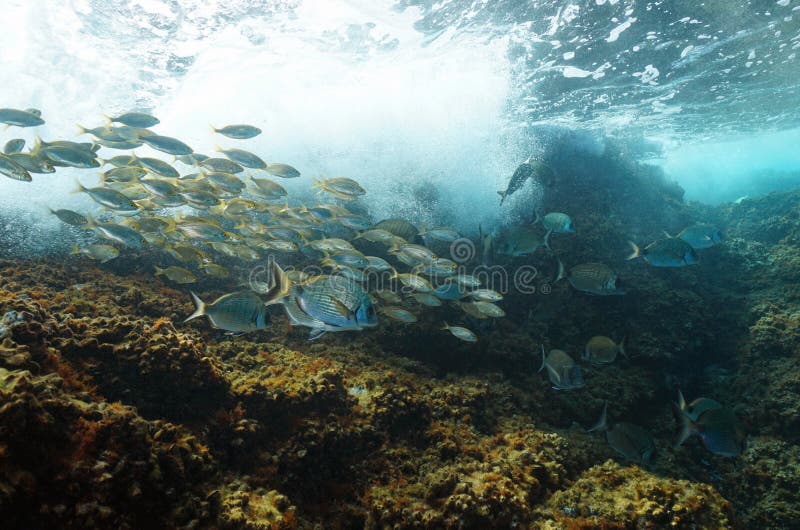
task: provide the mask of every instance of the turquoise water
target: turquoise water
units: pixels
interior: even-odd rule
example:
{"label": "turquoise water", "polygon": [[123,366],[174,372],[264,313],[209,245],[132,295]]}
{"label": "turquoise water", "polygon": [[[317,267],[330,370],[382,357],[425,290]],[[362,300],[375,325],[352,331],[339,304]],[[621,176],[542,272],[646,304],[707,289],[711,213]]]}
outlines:
{"label": "turquoise water", "polygon": [[[304,174],[347,175],[370,186],[369,202],[382,213],[393,207],[399,191],[410,209],[421,210],[403,186],[432,182],[455,215],[470,210],[470,220],[492,225],[504,222],[493,198],[519,163],[543,148],[535,127],[556,125],[661,145],[664,158],[653,159],[687,190],[687,198],[701,198],[710,184],[719,192],[711,201],[732,200],[749,192],[731,181],[753,182],[761,171],[790,171],[796,167],[797,87],[798,10],[794,2],[708,2],[695,6],[679,2],[413,2],[234,2],[229,5],[161,0],[121,2],[26,2],[11,0],[5,8],[9,29],[0,38],[5,106],[43,108],[49,119],[37,132],[44,137],[74,138],[75,123],[91,126],[103,123],[101,114],[141,108],[158,114],[165,130],[206,153],[216,142],[208,133],[209,122],[260,122],[268,133],[249,147],[295,163]],[[65,170],[55,179],[38,179],[31,185],[3,182],[2,205],[38,212],[57,189],[59,206],[90,204],[69,195],[76,174]],[[755,185],[754,194],[769,191],[769,185]],[[737,157],[720,157],[731,146]],[[290,183],[290,191],[301,191],[301,184]]]}

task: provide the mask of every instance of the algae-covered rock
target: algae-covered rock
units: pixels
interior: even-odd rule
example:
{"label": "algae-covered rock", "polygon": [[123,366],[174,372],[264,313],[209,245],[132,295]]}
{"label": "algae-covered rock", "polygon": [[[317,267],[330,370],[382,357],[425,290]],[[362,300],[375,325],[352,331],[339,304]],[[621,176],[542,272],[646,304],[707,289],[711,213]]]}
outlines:
{"label": "algae-covered rock", "polygon": [[[371,487],[366,495],[369,508],[367,528],[506,528],[529,525],[533,520],[532,508],[551,490],[557,488],[568,473],[560,461],[568,453],[564,450],[564,440],[557,436],[531,431],[510,433],[493,437],[482,437],[466,429],[440,424],[431,427],[428,434],[440,447],[444,442],[450,446],[450,450],[432,452],[428,450],[416,458],[418,464],[388,483]],[[449,429],[456,429],[451,438],[443,434]]]}
{"label": "algae-covered rock", "polygon": [[227,529],[252,530],[280,530],[296,528],[297,524],[294,516],[295,507],[291,505],[287,497],[274,490],[258,489],[251,491],[247,488],[243,490],[225,490],[220,494],[221,500],[221,510],[219,518],[220,528]]}
{"label": "algae-covered rock", "polygon": [[[304,331],[288,327],[276,307],[273,326],[261,333],[232,336],[211,329],[205,321],[181,322],[193,309],[188,294],[151,279],[152,256],[132,254],[103,268],[47,260],[0,259],[0,518],[8,527],[191,528],[726,528],[792,528],[798,519],[798,344],[800,336],[800,254],[796,245],[800,227],[793,194],[713,209],[682,202],[679,192],[658,171],[625,161],[615,150],[580,160],[559,159],[557,186],[543,191],[544,211],[568,211],[579,230],[574,236],[552,238],[552,251],[508,261],[508,266],[536,265],[542,282],[554,280],[558,265],[602,260],[619,272],[626,296],[592,297],[560,282],[534,295],[507,293],[505,320],[464,321],[481,336],[477,344],[462,343],[439,329],[442,316],[465,318],[452,307],[421,309],[414,328],[384,321],[374,330],[330,334],[310,344]],[[689,399],[702,396],[719,400],[741,418],[751,438],[747,450],[736,459],[712,455],[695,438],[673,450],[675,423],[670,406],[680,388]],[[700,265],[670,271],[624,260],[628,238],[642,244],[696,221],[718,222],[728,232],[723,246],[702,251]],[[658,451],[648,471],[625,466],[601,434],[584,432],[597,418],[606,401],[610,419],[638,424],[655,435]],[[540,369],[540,344],[569,351],[584,371],[585,388],[558,392]],[[586,341],[597,333],[626,340],[626,353],[610,365],[594,366],[579,358]],[[238,287],[233,279],[202,293],[210,299]]]}
{"label": "algae-covered rock", "polygon": [[791,528],[796,527],[800,518],[800,445],[764,438],[753,439],[738,464],[738,472],[729,474],[722,485],[722,491],[738,507],[737,514],[744,528]]}
{"label": "algae-covered rock", "polygon": [[636,467],[623,467],[611,461],[587,470],[572,486],[555,493],[547,502],[542,512],[553,528],[612,528],[629,529],[648,528],[723,529],[730,528],[734,523],[731,505],[710,486],[687,481],[656,477]]}
{"label": "algae-covered rock", "polygon": [[135,405],[144,416],[153,418],[186,419],[209,413],[223,404],[227,398],[229,384],[223,372],[221,363],[207,353],[205,343],[196,336],[178,331],[168,319],[151,322],[142,319],[97,317],[92,319],[71,319],[68,323],[72,337],[55,342],[66,359],[77,364],[83,364],[101,393],[109,399]]}
{"label": "algae-covered rock", "polygon": [[67,528],[112,527],[133,528],[178,526],[211,519],[211,507],[205,499],[207,484],[213,476],[213,462],[207,449],[182,427],[163,422],[149,423],[137,416],[133,408],[89,400],[88,396],[77,397],[67,392],[61,378],[54,375],[36,376],[27,371],[10,371],[0,368],[0,515],[6,528]]}

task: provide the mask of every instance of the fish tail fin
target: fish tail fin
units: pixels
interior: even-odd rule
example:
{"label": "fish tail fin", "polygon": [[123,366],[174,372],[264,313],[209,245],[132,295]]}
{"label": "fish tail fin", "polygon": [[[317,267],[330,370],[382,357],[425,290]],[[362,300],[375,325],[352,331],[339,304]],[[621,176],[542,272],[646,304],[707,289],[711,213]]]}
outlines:
{"label": "fish tail fin", "polygon": [[642,255],[641,252],[640,248],[633,242],[632,241],[628,241],[628,243],[631,248],[631,252],[632,253],[627,256],[626,260],[631,260],[639,257]]}
{"label": "fish tail fin", "polygon": [[673,413],[679,422],[679,429],[676,435],[673,443],[673,447],[676,448],[680,447],[688,438],[697,433],[697,428],[688,415],[674,404],[672,404]]}
{"label": "fish tail fin", "polygon": [[177,230],[177,226],[178,226],[175,219],[170,219],[169,223],[168,221],[168,226],[162,230],[162,234],[166,234],[171,233]]}
{"label": "fish tail fin", "polygon": [[42,140],[39,134],[35,133],[34,141],[32,147],[29,151],[29,154],[34,157],[38,157],[41,151],[42,147]]}
{"label": "fish tail fin", "polygon": [[534,225],[540,222],[541,221],[541,217],[538,211],[539,210],[534,210],[534,215],[535,215],[534,219],[531,224]]}
{"label": "fish tail fin", "polygon": [[220,145],[216,144],[215,144],[214,148],[215,152],[224,152],[222,147]]}
{"label": "fish tail fin", "polygon": [[156,265],[155,267],[154,265],[155,272],[155,276],[163,275],[165,273],[165,269],[162,268]]}
{"label": "fish tail fin", "polygon": [[623,336],[619,344],[619,351],[621,355],[627,359],[629,359],[629,357],[626,352],[625,349],[625,341],[626,343],[627,336]]}
{"label": "fish tail fin", "polygon": [[605,431],[608,429],[607,422],[607,402],[604,402],[603,411],[602,409],[601,415],[597,422],[589,429],[585,432]]}
{"label": "fish tail fin", "polygon": [[218,131],[217,127],[216,129],[212,124],[209,124],[209,126],[211,130],[212,134],[216,134]]}
{"label": "fish tail fin", "polygon": [[680,410],[685,410],[686,408],[686,402],[681,390],[679,388],[678,393],[678,406]]}
{"label": "fish tail fin", "polygon": [[89,229],[93,229],[97,224],[93,217],[92,217],[91,213],[87,213],[86,217],[87,221],[86,225]]}
{"label": "fish tail fin", "polygon": [[542,358],[542,362],[540,367],[537,372],[538,373],[542,371],[545,367],[545,362],[546,358],[544,346],[545,345],[541,344]]}
{"label": "fish tail fin", "polygon": [[497,193],[501,196],[500,205],[502,205],[507,195],[505,191],[498,191]]}
{"label": "fish tail fin", "polygon": [[76,194],[74,193],[79,193],[87,191],[87,188],[81,184],[83,183],[76,179],[76,182],[77,188],[70,193]]}
{"label": "fish tail fin", "polygon": [[190,291],[193,300],[196,306],[196,310],[183,321],[186,322],[205,315],[206,305],[195,293]]}
{"label": "fish tail fin", "polygon": [[77,124],[77,133],[76,133],[78,136],[83,135],[88,133],[88,129],[80,124]]}
{"label": "fish tail fin", "polygon": [[563,262],[558,257],[558,271],[557,276],[553,283],[556,283],[561,280],[565,278],[565,270]]}
{"label": "fish tail fin", "polygon": [[72,255],[81,254],[81,250],[79,246],[77,244],[73,244],[73,248],[70,252],[69,254]]}
{"label": "fish tail fin", "polygon": [[447,321],[444,321],[443,323],[443,327],[439,328],[442,330],[449,330],[450,328],[449,323],[448,325]]}
{"label": "fish tail fin", "polygon": [[281,300],[291,293],[293,284],[291,280],[281,268],[275,260],[270,260],[269,266],[272,285],[265,295],[267,299],[264,305],[271,305],[276,303],[280,303]]}
{"label": "fish tail fin", "polygon": [[111,126],[114,120],[113,119],[111,116],[104,114],[102,114],[103,117],[106,121],[106,127]]}
{"label": "fish tail fin", "polygon": [[548,230],[544,238],[544,245],[548,250],[552,250],[549,244],[549,238],[552,232],[552,230]]}
{"label": "fish tail fin", "polygon": [[665,231],[662,231],[663,234],[666,238],[671,239],[675,237],[671,235],[670,234],[670,233],[664,230]]}

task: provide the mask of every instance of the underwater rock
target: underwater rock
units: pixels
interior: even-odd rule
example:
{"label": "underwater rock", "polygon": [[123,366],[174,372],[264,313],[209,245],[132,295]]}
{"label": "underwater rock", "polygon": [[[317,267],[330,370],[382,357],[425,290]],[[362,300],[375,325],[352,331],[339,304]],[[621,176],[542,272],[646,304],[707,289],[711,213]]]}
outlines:
{"label": "underwater rock", "polygon": [[169,423],[143,421],[130,407],[93,401],[91,396],[68,393],[62,379],[56,375],[36,376],[27,371],[0,369],[0,444],[2,448],[2,483],[0,487],[0,512],[7,528],[104,527],[171,527],[189,524],[193,520],[210,520],[211,508],[205,498],[205,484],[212,478],[213,466],[209,451],[183,428]]}
{"label": "underwater rock", "polygon": [[153,322],[123,317],[112,318],[101,317],[89,319],[72,319],[67,322],[73,336],[56,342],[65,359],[78,364],[83,364],[101,393],[108,399],[135,405],[143,416],[150,418],[188,419],[206,414],[222,405],[227,399],[229,384],[223,373],[222,365],[209,355],[202,340],[177,330],[167,318]]}
{"label": "underwater rock", "polygon": [[478,437],[455,425],[438,424],[432,427],[428,434],[441,440],[442,429],[455,429],[452,442],[462,446],[454,453],[452,461],[437,462],[435,455],[428,452],[418,456],[416,473],[398,478],[385,485],[375,486],[368,491],[369,516],[365,525],[369,528],[505,528],[529,525],[532,520],[532,507],[552,489],[558,487],[567,474],[561,461],[564,456],[564,441],[556,435],[527,431],[489,437]]}
{"label": "underwater rock", "polygon": [[267,491],[261,488],[251,491],[247,487],[237,490],[225,490],[220,494],[222,507],[219,519],[220,529],[266,530],[280,530],[296,528],[295,507],[291,505],[287,497],[274,490]]}
{"label": "underwater rock", "polygon": [[578,528],[730,528],[734,522],[731,505],[710,486],[687,481],[656,477],[634,466],[624,468],[610,461],[587,470],[575,483],[566,489],[556,492],[547,502],[544,514],[556,527]]}
{"label": "underwater rock", "polygon": [[759,438],[752,441],[742,456],[737,473],[728,474],[719,488],[738,508],[737,513],[743,528],[793,528],[800,519],[800,446],[783,441]]}
{"label": "underwater rock", "polygon": [[[800,229],[781,197],[779,232],[769,231],[769,200],[711,210],[682,202],[662,186],[647,190],[651,171],[615,158],[613,144],[607,144],[602,158],[564,162],[560,176],[572,190],[547,189],[544,197],[549,210],[570,212],[581,239],[552,239],[553,252],[568,265],[599,259],[617,266],[628,293],[622,297],[590,297],[557,283],[548,294],[509,293],[504,302],[507,320],[470,322],[482,338],[474,345],[459,343],[437,328],[448,307],[424,310],[415,329],[385,322],[371,334],[341,334],[313,344],[279,317],[262,333],[231,337],[198,325],[177,324],[192,311],[188,294],[151,279],[152,257],[135,254],[99,269],[90,264],[76,267],[52,260],[0,260],[0,315],[12,315],[0,341],[0,512],[11,527],[135,527],[310,528],[573,527],[731,527],[743,522],[745,527],[790,528],[797,521],[798,351],[800,332],[800,255],[792,238]],[[676,451],[668,446],[675,424],[668,410],[678,385],[689,395],[707,395],[732,406],[751,435],[749,447],[737,460],[714,457],[693,441]],[[730,234],[721,247],[701,251],[701,266],[675,273],[623,262],[626,239],[646,240],[712,217]],[[541,342],[575,354],[597,333],[625,342],[630,358],[594,368],[584,363],[586,387],[556,392],[538,370]],[[616,457],[603,437],[584,434],[606,400],[613,405],[615,419],[640,424],[655,435],[658,449],[650,472],[601,461]],[[535,263],[543,281],[554,278],[556,262],[545,252],[512,263]],[[201,291],[211,299],[234,286],[221,281]]]}

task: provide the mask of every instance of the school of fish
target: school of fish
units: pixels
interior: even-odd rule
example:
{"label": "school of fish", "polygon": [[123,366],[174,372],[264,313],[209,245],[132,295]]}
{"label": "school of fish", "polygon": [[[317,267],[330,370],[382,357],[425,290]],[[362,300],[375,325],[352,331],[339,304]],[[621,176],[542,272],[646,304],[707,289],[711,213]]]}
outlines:
{"label": "school of fish", "polygon": [[[101,170],[100,185],[89,187],[77,181],[76,193],[84,193],[104,209],[100,218],[61,208],[49,211],[64,223],[96,234],[96,242],[74,246],[73,253],[104,263],[117,258],[126,249],[152,249],[163,254],[163,266],[155,266],[153,273],[177,285],[191,285],[203,277],[224,279],[247,270],[244,287],[209,302],[190,292],[197,309],[185,321],[204,316],[213,327],[232,333],[248,333],[268,328],[272,306],[280,306],[292,325],[309,328],[311,340],[330,332],[367,330],[378,325],[378,314],[400,324],[413,324],[423,315],[436,318],[436,308],[447,305],[460,311],[467,322],[506,316],[499,304],[504,298],[461,263],[435,252],[464,238],[447,225],[421,228],[402,218],[372,220],[357,200],[368,192],[356,181],[347,177],[317,178],[312,184],[320,199],[316,204],[291,204],[287,191],[276,179],[299,179],[302,173],[285,162],[268,162],[246,149],[218,147],[214,157],[197,153],[185,142],[152,130],[161,122],[149,113],[129,112],[106,118],[106,123],[96,127],[79,126],[79,134],[88,136],[88,141],[44,140],[38,137],[31,147],[21,138],[7,140],[0,155],[0,174],[12,179],[31,183],[32,175],[53,173],[60,167]],[[733,457],[741,451],[744,435],[733,412],[713,400],[700,398],[687,405],[681,396],[673,409],[680,425],[676,446],[696,435],[712,453]],[[579,232],[567,212],[537,214],[531,223],[513,228],[501,238],[479,230],[480,264],[491,265],[498,255],[522,259],[542,249],[550,253],[550,239]],[[698,251],[722,242],[722,234],[712,225],[698,224],[640,247],[631,241],[629,260],[640,258],[654,267],[681,267],[699,263]],[[601,296],[626,294],[614,269],[600,262],[577,263],[567,271],[559,259],[556,282],[565,279],[576,291]],[[608,427],[607,405],[593,431],[605,432],[608,443],[624,457],[645,465],[655,450],[652,439],[643,428],[624,422]],[[542,367],[556,391],[578,390],[585,385],[581,367],[569,353],[556,348],[547,353],[541,345]],[[531,158],[518,167],[501,196],[501,204],[531,179],[553,187],[558,175],[543,162]],[[599,334],[588,341],[580,359],[596,366],[608,365],[626,354],[623,342]],[[0,121],[10,127],[37,127],[45,123],[40,110],[1,108]],[[235,124],[212,128],[211,133],[242,142],[263,132],[251,124]],[[451,325],[442,319],[440,329],[467,343],[477,342],[479,336],[464,325]],[[171,162],[138,154],[133,150],[146,147],[173,157]],[[126,151],[104,159],[108,150]]]}

